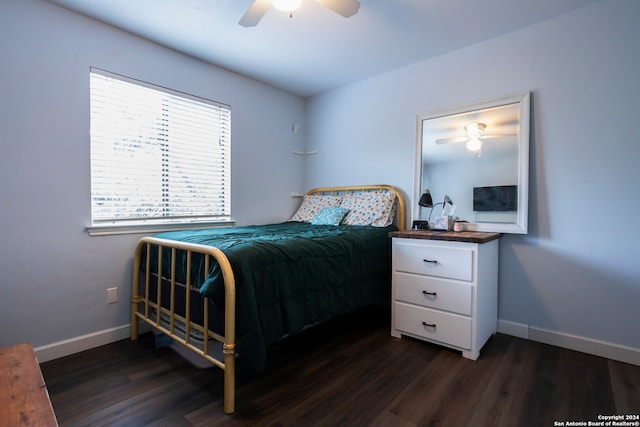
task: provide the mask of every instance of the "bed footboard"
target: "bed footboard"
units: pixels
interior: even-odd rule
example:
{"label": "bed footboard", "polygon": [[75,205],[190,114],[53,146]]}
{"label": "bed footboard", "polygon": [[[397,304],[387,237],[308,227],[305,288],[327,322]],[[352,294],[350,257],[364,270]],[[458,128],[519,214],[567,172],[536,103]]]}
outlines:
{"label": "bed footboard", "polygon": [[[140,320],[167,335],[187,348],[215,365],[224,371],[224,412],[229,414],[235,411],[235,307],[236,301],[234,276],[230,263],[222,251],[214,247],[152,237],[143,237],[138,243],[134,254],[132,300],[131,339],[136,340],[138,336],[138,324]],[[218,263],[223,274],[225,290],[224,336],[209,329],[209,298],[203,297],[203,310],[204,320],[202,325],[191,320],[191,289],[196,278],[191,277],[191,260],[194,253],[204,255],[204,271],[208,272],[212,259]],[[151,246],[158,247],[158,271],[162,272],[162,251],[171,251],[170,272],[170,308],[161,306],[161,290],[162,274],[157,274],[155,281],[150,278]],[[176,281],[176,254],[178,250],[185,252],[187,262],[185,288],[185,307],[180,311],[175,305]],[[209,352],[211,339],[223,344],[223,361],[213,357]],[[197,330],[203,334],[203,349],[191,343],[191,330]],[[176,322],[181,322],[185,329],[184,338],[175,330]],[[155,300],[149,299],[151,286],[156,286]],[[143,254],[147,264],[142,269]],[[167,326],[161,322],[161,318],[166,319]]]}

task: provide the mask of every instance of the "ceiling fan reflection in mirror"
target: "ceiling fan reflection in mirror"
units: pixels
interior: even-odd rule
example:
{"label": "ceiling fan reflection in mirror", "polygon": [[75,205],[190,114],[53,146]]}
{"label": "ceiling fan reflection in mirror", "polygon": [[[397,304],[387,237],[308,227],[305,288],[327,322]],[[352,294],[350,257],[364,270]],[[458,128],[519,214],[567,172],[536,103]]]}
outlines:
{"label": "ceiling fan reflection in mirror", "polygon": [[[254,0],[249,8],[239,22],[239,24],[245,27],[252,27],[257,25],[272,5],[282,11],[289,12],[291,17],[293,10],[297,9],[303,0]],[[355,0],[313,0],[346,18],[350,17],[358,12],[360,5],[359,1]]]}
{"label": "ceiling fan reflection in mirror", "polygon": [[461,137],[438,139],[436,140],[436,144],[466,143],[466,148],[471,151],[479,151],[482,146],[482,140],[486,139],[501,140],[499,139],[512,140],[518,135],[514,134],[499,134],[493,135],[485,134],[486,125],[482,123],[474,122],[465,125],[465,129],[466,135]]}

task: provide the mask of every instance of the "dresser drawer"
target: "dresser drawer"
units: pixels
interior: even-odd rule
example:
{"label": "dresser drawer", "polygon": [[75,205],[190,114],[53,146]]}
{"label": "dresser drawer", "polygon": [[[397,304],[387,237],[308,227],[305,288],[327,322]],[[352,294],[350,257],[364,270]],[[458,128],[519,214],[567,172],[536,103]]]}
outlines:
{"label": "dresser drawer", "polygon": [[400,272],[396,272],[394,277],[395,283],[395,293],[394,298],[399,301],[457,313],[470,316],[472,313],[472,296],[473,288],[471,284],[466,282],[458,282],[426,276]]}
{"label": "dresser drawer", "polygon": [[394,325],[396,330],[418,337],[454,346],[463,349],[467,349],[471,348],[471,318],[469,318],[454,314],[441,312],[427,308],[419,307],[405,304],[400,302],[395,302]]}
{"label": "dresser drawer", "polygon": [[400,271],[468,281],[473,281],[473,251],[469,249],[447,247],[431,246],[423,244],[414,244],[407,242],[402,242],[394,239],[393,253],[394,267],[396,271]]}

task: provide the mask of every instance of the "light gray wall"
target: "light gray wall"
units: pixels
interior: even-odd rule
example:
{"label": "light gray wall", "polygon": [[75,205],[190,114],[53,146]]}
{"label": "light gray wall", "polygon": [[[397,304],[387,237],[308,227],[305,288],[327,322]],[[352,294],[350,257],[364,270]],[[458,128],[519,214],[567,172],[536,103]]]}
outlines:
{"label": "light gray wall", "polygon": [[[239,225],[285,220],[293,213],[299,200],[290,198],[291,193],[303,191],[303,159],[290,153],[303,147],[302,135],[292,135],[291,126],[304,120],[304,100],[255,81],[203,63],[40,0],[1,0],[0,8],[0,197],[0,347],[30,340],[37,347],[128,324],[130,308],[131,257],[138,235],[91,237],[83,230],[90,220],[89,121],[89,67],[93,66],[232,105],[233,171],[232,213]],[[106,288],[119,286],[119,304],[107,305]]]}
{"label": "light gray wall", "polygon": [[501,240],[499,287],[499,317],[504,320],[562,333],[640,349],[640,268],[639,229],[635,216],[640,210],[640,141],[637,123],[640,112],[639,56],[638,52],[640,3],[634,0],[606,0],[575,12],[463,49],[314,97],[307,102],[308,148],[319,153],[307,159],[306,180],[308,187],[368,183],[390,183],[398,186],[409,196],[412,192],[416,114],[527,90],[533,93],[530,168],[530,233],[526,236],[510,235]]}

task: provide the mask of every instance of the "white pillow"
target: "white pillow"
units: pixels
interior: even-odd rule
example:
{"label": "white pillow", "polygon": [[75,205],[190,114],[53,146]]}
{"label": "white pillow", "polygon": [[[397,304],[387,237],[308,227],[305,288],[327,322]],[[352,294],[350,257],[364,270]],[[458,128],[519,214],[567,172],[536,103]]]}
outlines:
{"label": "white pillow", "polygon": [[319,213],[322,208],[329,207],[339,207],[342,200],[342,196],[320,195],[304,195],[301,205],[293,216],[289,221],[311,222],[315,216]]}
{"label": "white pillow", "polygon": [[346,225],[370,225],[378,227],[385,227],[393,223],[395,211],[394,207],[395,197],[395,193],[384,191],[372,191],[368,192],[351,193],[344,196],[340,206],[349,210],[342,223]]}

